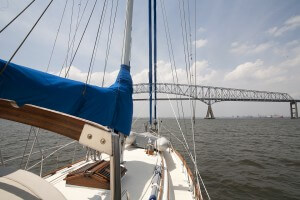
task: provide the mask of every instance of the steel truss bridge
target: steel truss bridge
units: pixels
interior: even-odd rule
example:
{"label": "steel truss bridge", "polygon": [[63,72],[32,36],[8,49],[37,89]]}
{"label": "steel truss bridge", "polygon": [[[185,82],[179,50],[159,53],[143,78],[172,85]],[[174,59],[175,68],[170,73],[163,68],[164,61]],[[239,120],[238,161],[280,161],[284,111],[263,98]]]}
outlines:
{"label": "steel truss bridge", "polygon": [[[291,110],[291,118],[298,118],[297,102],[300,102],[300,100],[296,100],[286,93],[275,92],[261,91],[240,89],[228,88],[217,87],[196,85],[178,84],[166,83],[157,83],[157,93],[170,94],[174,95],[177,97],[163,98],[158,98],[158,100],[199,100],[203,102],[208,105],[207,118],[213,118],[213,114],[211,108],[211,104],[218,102],[225,101],[238,101],[261,102],[289,102]],[[149,83],[142,83],[138,84],[133,84],[133,93],[138,94],[149,93]],[[148,98],[135,98],[134,101],[142,101],[149,100]],[[152,86],[154,93],[154,83]]]}

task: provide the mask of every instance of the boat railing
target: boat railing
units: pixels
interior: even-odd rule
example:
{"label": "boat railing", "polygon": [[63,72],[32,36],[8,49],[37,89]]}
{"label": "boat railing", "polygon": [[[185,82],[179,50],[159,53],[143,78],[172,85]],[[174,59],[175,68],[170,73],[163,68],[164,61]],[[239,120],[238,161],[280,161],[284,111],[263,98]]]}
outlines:
{"label": "boat railing", "polygon": [[[74,142],[70,142],[72,143],[69,143],[61,145],[57,145],[52,147],[41,149],[40,150],[29,153],[27,153],[23,155],[13,157],[5,160],[3,157],[2,152],[1,154],[0,152],[1,159],[1,163],[2,165],[6,165],[6,164],[11,162],[15,162],[20,159],[23,160],[27,157],[26,163],[29,162],[30,162],[30,157],[34,155],[39,154],[42,152],[44,154],[49,151],[54,149],[54,151],[50,152],[50,154],[49,155],[45,157],[42,155],[40,157],[41,161],[40,159],[39,163],[35,163],[32,167],[25,168],[25,170],[31,168],[32,168],[38,164],[41,163],[42,159],[44,162],[45,160],[50,158],[50,156],[52,156],[56,153],[60,153],[58,152],[64,150],[64,149],[72,144],[74,144]],[[22,163],[21,162],[20,165],[20,169],[22,165]],[[59,157],[57,155],[57,161]],[[73,158],[72,161],[73,163]],[[57,164],[59,163],[55,163]],[[1,149],[0,151],[1,152]]]}
{"label": "boat railing", "polygon": [[[111,199],[121,199],[121,184],[120,155],[119,136],[106,127],[87,120],[51,110],[32,105],[26,104],[20,107],[13,101],[4,99],[0,99],[0,118],[18,122],[47,130],[47,131],[51,131],[74,140],[70,143],[77,141],[81,144],[95,150],[110,156],[110,183]],[[36,141],[39,146],[37,132],[35,132],[34,144]],[[42,151],[41,150],[42,158],[38,163],[42,163],[45,159]],[[36,163],[35,165],[30,167],[31,168],[37,165]],[[30,151],[32,153],[33,146]],[[63,148],[64,147],[60,147],[59,150]],[[66,144],[67,147],[70,144]]]}

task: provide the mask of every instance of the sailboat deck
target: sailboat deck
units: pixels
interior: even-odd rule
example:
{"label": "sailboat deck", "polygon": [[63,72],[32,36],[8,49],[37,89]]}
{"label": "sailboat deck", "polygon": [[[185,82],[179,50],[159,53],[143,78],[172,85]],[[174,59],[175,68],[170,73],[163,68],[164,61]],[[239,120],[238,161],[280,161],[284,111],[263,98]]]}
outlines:
{"label": "sailboat deck", "polygon": [[168,152],[164,152],[163,156],[164,156],[166,163],[168,167],[169,174],[169,180],[170,194],[170,199],[194,199],[192,195],[190,184],[189,182],[190,178],[188,175],[187,170],[183,163],[180,159],[176,153],[171,151],[170,153]]}
{"label": "sailboat deck", "polygon": [[[155,155],[147,155],[144,149],[129,147],[124,150],[124,164],[127,170],[126,174],[122,179],[122,193],[124,193],[123,199],[127,199],[124,197],[126,196],[125,192],[128,192],[130,196],[130,199],[149,199],[151,192],[151,181],[154,171],[155,166],[161,164],[161,157],[159,154]],[[106,199],[110,199],[110,192],[109,190],[86,187],[67,185],[64,179],[68,173],[77,169],[88,163],[84,161],[82,161],[68,168],[65,168],[59,171],[55,174],[45,179],[52,184],[68,199],[92,199],[94,200],[99,199],[103,200]]]}

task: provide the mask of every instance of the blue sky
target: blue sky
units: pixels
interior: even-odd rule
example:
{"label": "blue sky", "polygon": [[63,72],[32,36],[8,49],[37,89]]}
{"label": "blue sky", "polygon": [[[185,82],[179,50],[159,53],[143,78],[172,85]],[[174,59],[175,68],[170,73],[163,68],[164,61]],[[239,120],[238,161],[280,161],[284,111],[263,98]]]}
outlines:
{"label": "blue sky", "polygon": [[[196,14],[197,18],[196,29],[196,42],[194,34],[194,0],[184,1],[186,6],[189,1],[192,30],[191,46],[197,45],[197,74],[198,84],[226,87],[287,92],[295,98],[300,99],[300,37],[300,2],[296,0],[246,0],[227,1],[227,0],[204,1],[197,0]],[[14,59],[13,62],[44,71],[47,66],[65,1],[57,0],[51,6],[28,40]],[[137,82],[147,82],[148,53],[147,34],[147,0],[135,0],[133,21],[132,66],[133,81]],[[8,60],[48,1],[37,0],[29,10],[0,35],[0,58]],[[95,9],[95,13],[88,28],[81,47],[71,69],[70,78],[84,81],[86,76],[102,7],[104,1],[98,1]],[[287,104],[279,103],[275,104],[265,103],[217,103],[214,107],[217,116],[272,114],[282,114],[288,116],[289,109]],[[172,39],[179,78],[182,83],[186,82],[184,55],[180,23],[179,7],[178,0],[164,0]],[[113,82],[120,64],[123,34],[125,10],[125,1],[121,0],[119,3],[115,26],[107,68],[106,86]],[[49,70],[50,73],[58,74],[66,55],[71,16],[72,0],[68,0],[67,8]],[[158,0],[158,40],[159,80],[163,82],[171,82],[172,78],[161,11],[160,0]],[[102,79],[108,29],[111,0],[108,7],[93,71],[91,83],[99,85]],[[31,1],[25,1],[11,0],[0,0],[0,27],[2,27]],[[71,35],[74,34],[75,23],[79,6],[82,11],[86,1],[74,0],[73,22]],[[90,0],[75,41],[78,41],[94,1]],[[164,110],[160,116],[173,116],[168,102],[164,102],[159,105]],[[206,111],[205,105],[199,103],[199,116],[203,116]],[[136,103],[135,110],[145,107],[145,103]],[[143,109],[142,116],[147,115],[147,109]],[[187,110],[189,105],[185,105]]]}

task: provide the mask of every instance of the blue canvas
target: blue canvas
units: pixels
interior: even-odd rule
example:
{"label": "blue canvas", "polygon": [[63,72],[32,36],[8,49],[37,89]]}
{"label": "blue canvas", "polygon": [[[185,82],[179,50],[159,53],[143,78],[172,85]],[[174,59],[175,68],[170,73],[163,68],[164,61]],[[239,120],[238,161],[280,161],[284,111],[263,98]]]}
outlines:
{"label": "blue canvas", "polygon": [[[0,98],[14,100],[20,106],[26,104],[30,104],[57,111],[75,116],[101,124],[128,135],[130,134],[133,111],[132,92],[133,94],[132,82],[129,67],[122,64],[117,78],[114,84],[107,88],[103,88],[64,78],[53,75],[15,64],[10,63],[0,77]],[[7,62],[0,59],[0,72]]]}

